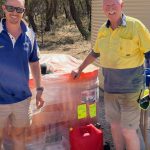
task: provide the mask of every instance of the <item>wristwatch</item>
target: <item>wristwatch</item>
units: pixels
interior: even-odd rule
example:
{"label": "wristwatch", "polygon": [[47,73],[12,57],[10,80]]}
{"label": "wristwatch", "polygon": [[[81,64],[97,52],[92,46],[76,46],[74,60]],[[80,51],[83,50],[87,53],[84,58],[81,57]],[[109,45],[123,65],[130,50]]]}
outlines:
{"label": "wristwatch", "polygon": [[43,92],[44,91],[44,87],[39,87],[35,89],[37,90],[35,91],[39,91]]}

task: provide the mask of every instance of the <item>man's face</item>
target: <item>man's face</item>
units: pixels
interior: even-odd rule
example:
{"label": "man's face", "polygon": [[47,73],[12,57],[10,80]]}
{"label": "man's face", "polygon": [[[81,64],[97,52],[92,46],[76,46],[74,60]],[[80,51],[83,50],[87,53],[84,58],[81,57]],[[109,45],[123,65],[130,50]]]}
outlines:
{"label": "man's face", "polygon": [[6,4],[2,6],[2,8],[5,14],[6,18],[7,21],[12,24],[16,24],[20,23],[21,19],[22,19],[25,8],[24,10],[24,1],[22,0],[7,0]]}
{"label": "man's face", "polygon": [[120,18],[122,13],[123,3],[118,0],[104,0],[103,3],[103,10],[105,14],[111,22],[117,22]]}

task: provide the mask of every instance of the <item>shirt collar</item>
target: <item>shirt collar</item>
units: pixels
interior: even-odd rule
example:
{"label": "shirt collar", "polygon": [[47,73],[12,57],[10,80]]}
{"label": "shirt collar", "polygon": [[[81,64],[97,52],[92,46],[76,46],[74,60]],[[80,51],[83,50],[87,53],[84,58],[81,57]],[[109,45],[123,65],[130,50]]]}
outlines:
{"label": "shirt collar", "polygon": [[[27,26],[25,22],[26,21],[21,20],[21,23],[20,23],[22,31],[25,32],[27,31]],[[2,26],[3,30],[7,32],[6,23],[6,19],[4,17],[1,21]]]}
{"label": "shirt collar", "polygon": [[[124,14],[122,14],[121,22],[120,22],[119,26],[127,27],[126,26],[126,15]],[[107,20],[106,25],[107,28],[109,28],[111,24],[110,20]]]}

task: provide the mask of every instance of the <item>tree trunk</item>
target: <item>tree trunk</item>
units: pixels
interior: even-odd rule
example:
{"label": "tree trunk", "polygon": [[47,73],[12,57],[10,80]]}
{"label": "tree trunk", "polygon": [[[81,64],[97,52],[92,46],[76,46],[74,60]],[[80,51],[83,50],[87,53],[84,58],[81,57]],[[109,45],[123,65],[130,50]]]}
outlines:
{"label": "tree trunk", "polygon": [[90,1],[89,3],[89,0],[84,0],[86,1],[87,15],[89,22],[88,29],[90,33],[91,30],[91,0]]}
{"label": "tree trunk", "polygon": [[57,19],[57,4],[58,6],[57,0],[52,1],[54,2],[54,11],[53,9],[55,19]]}
{"label": "tree trunk", "polygon": [[49,0],[45,0],[46,4],[46,20],[45,31],[50,31],[51,30],[50,25],[54,23],[53,22],[52,18],[54,14],[54,5],[53,0],[47,1]]}
{"label": "tree trunk", "polygon": [[29,24],[31,25],[34,32],[37,32],[37,27],[35,23],[33,14],[32,13],[32,8],[30,9],[29,5],[29,1],[27,0],[25,0],[26,14],[27,15],[29,20]]}
{"label": "tree trunk", "polygon": [[29,22],[31,25],[34,32],[37,32],[37,27],[35,23],[34,19],[31,13],[29,13],[27,14],[29,21]]}
{"label": "tree trunk", "polygon": [[88,38],[88,34],[86,30],[84,28],[78,14],[77,13],[74,2],[74,0],[68,0],[69,2],[70,10],[72,17],[74,20],[80,32],[85,39],[86,41]]}
{"label": "tree trunk", "polygon": [[67,6],[69,5],[67,5],[65,0],[62,0],[63,8],[65,13],[66,19],[68,19],[70,22],[71,20],[70,12]]}
{"label": "tree trunk", "polygon": [[86,2],[87,14],[89,17],[91,14],[91,5],[89,1],[90,0],[85,0]]}
{"label": "tree trunk", "polygon": [[80,5],[83,12],[84,12],[84,10],[81,0],[79,0]]}

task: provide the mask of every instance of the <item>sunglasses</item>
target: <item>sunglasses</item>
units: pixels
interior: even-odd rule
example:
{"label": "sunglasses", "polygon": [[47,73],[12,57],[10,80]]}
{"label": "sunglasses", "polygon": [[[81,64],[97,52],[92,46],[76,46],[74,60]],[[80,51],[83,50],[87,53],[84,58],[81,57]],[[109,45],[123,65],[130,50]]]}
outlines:
{"label": "sunglasses", "polygon": [[16,10],[17,13],[22,13],[26,10],[24,8],[16,7],[8,5],[5,5],[6,10],[9,12],[14,12]]}
{"label": "sunglasses", "polygon": [[[150,98],[148,93],[148,95],[146,94],[147,95],[143,94],[145,95],[141,98],[138,98],[137,102],[138,102],[141,109],[146,110],[149,108],[150,104]],[[145,93],[145,92],[144,91],[144,93]]]}

